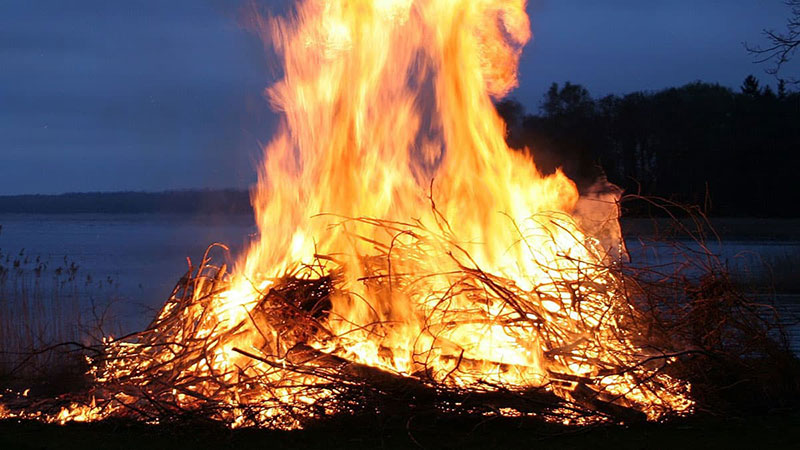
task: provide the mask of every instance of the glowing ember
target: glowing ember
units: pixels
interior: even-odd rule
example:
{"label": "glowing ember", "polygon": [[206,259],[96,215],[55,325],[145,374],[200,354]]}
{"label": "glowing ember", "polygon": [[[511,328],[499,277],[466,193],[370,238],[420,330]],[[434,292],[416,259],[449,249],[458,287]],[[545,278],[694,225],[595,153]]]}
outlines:
{"label": "glowing ember", "polygon": [[[154,420],[167,414],[200,413],[236,426],[253,425],[291,428],[327,415],[355,411],[366,385],[385,395],[398,382],[419,401],[430,390],[439,411],[480,410],[456,400],[467,390],[475,396],[513,392],[521,397],[540,396],[553,402],[550,416],[569,421],[586,416],[627,418],[641,412],[651,419],[690,411],[687,385],[660,372],[670,359],[645,350],[636,329],[638,314],[622,293],[613,255],[619,245],[616,216],[600,231],[573,183],[560,172],[544,177],[526,152],[507,148],[504,125],[491,103],[515,87],[518,57],[530,35],[524,0],[307,0],[298,5],[296,18],[262,23],[283,60],[283,79],[268,91],[275,108],[284,114],[283,125],[268,148],[253,199],[261,235],[232,273],[206,266],[176,292],[150,327],[131,342],[112,341],[94,369],[96,402],[66,407],[52,420],[93,420],[115,415]],[[493,409],[505,415],[544,414],[509,404]]]}

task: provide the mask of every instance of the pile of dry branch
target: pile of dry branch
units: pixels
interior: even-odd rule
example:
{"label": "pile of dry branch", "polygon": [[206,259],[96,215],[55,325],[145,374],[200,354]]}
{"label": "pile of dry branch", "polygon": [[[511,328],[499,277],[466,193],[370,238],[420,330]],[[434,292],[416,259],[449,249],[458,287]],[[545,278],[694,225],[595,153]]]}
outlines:
{"label": "pile of dry branch", "polygon": [[[95,420],[114,416],[156,423],[180,420],[212,420],[235,426],[294,428],[335,416],[364,414],[405,415],[432,414],[443,417],[525,416],[560,423],[632,422],[686,415],[696,410],[718,412],[731,405],[722,400],[738,387],[773,384],[774,396],[797,391],[796,381],[769,378],[779,370],[797,371],[797,360],[792,357],[769,306],[755,304],[728,280],[725,270],[710,253],[690,255],[677,266],[640,268],[617,260],[582,272],[583,276],[551,280],[549,286],[524,292],[509,280],[485,272],[453,255],[453,266],[443,273],[403,273],[395,258],[423,258],[431,235],[414,224],[374,223],[412,236],[403,247],[378,248],[377,254],[364,259],[365,281],[376,292],[402,292],[430,277],[445,277],[449,282],[446,292],[436,292],[437,306],[427,312],[430,325],[421,331],[444,343],[447,329],[464,318],[464,311],[440,309],[452,296],[465,296],[477,305],[503,303],[503,313],[481,316],[521,339],[537,339],[547,371],[545,382],[523,385],[479,376],[487,362],[471,360],[467,352],[434,356],[433,349],[413,353],[413,372],[402,373],[351,358],[330,324],[336,320],[332,300],[353,295],[323,255],[316,265],[304,266],[275,280],[251,302],[237,322],[220,322],[219,302],[232,285],[225,265],[214,265],[207,252],[199,268],[191,269],[179,282],[166,305],[145,331],[105,342],[91,358],[92,383],[86,392],[39,403],[5,397],[6,407],[19,417],[44,417],[53,420]],[[380,342],[394,324],[377,320],[358,329]],[[526,370],[496,363],[492,368],[507,373]],[[543,298],[560,303],[559,312],[543,307]],[[576,376],[574,366],[591,365],[591,369]],[[568,299],[552,297],[554,291],[570,293]],[[762,380],[748,379],[760,371]]]}

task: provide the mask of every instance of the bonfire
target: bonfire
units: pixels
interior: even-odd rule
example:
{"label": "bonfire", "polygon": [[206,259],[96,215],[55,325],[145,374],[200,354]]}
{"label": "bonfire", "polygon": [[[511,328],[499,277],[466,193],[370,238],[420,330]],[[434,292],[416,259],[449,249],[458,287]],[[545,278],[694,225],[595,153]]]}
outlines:
{"label": "bonfire", "polygon": [[225,246],[215,245],[183,279],[147,329],[123,338],[107,338],[100,354],[91,356],[91,389],[65,398],[55,411],[32,407],[3,410],[6,417],[34,417],[58,423],[120,417],[156,423],[182,418],[208,418],[234,427],[251,426],[291,429],[339,415],[426,411],[441,415],[530,416],[561,423],[626,422],[691,414],[690,384],[667,373],[680,349],[656,344],[647,321],[636,302],[642,290],[624,274],[625,252],[618,223],[617,190],[607,184],[583,196],[563,173],[541,174],[528,150],[508,148],[505,125],[492,104],[515,88],[519,53],[531,36],[524,0],[304,0],[288,18],[255,18],[254,25],[282,61],[282,78],[266,91],[273,106],[283,116],[280,128],[267,147],[252,198],[260,234],[238,260],[225,256]]}

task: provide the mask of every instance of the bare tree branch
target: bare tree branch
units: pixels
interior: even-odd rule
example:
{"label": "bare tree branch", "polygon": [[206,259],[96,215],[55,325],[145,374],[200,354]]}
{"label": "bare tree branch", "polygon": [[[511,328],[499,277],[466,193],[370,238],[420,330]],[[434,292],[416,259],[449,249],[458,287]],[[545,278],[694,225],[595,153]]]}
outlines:
{"label": "bare tree branch", "polygon": [[[800,45],[800,0],[785,0],[785,4],[791,8],[791,14],[787,21],[785,31],[779,32],[772,29],[764,29],[763,33],[769,43],[766,47],[758,45],[754,46],[745,43],[746,50],[755,56],[755,63],[770,63],[770,66],[766,69],[767,73],[777,76],[785,64],[791,60]],[[792,78],[788,81],[797,84],[800,80]]]}

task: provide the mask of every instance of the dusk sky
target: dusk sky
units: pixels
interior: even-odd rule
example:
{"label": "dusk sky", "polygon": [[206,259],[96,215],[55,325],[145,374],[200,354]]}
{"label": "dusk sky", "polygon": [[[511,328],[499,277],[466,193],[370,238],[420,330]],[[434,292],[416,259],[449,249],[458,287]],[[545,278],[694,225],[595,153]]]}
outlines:
{"label": "dusk sky", "polygon": [[[253,182],[261,144],[269,139],[274,118],[260,92],[270,83],[270,63],[258,40],[236,24],[238,1],[206,0],[35,0],[3,0],[0,4],[0,194],[201,188],[245,187]],[[526,49],[521,65],[521,87],[512,94],[533,112],[550,83],[570,81],[586,85],[594,96],[676,86],[699,79],[735,87],[751,72],[772,85],[773,81],[744,49],[743,42],[760,44],[762,28],[783,28],[789,10],[781,0],[678,0],[666,1],[618,0],[531,0],[528,7],[535,37]],[[797,63],[787,69],[797,74]]]}

